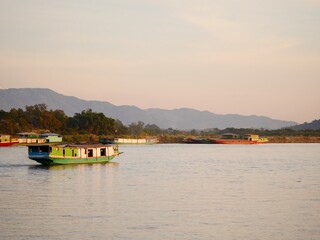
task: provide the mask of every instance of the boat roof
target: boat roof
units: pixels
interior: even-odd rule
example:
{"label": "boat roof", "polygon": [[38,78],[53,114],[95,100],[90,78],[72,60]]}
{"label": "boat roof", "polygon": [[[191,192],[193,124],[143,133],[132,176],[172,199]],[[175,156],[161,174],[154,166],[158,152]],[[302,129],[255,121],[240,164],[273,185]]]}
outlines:
{"label": "boat roof", "polygon": [[17,133],[17,135],[40,135],[38,133],[32,132],[24,132],[20,133]]}
{"label": "boat roof", "polygon": [[69,144],[57,145],[55,146],[64,147],[74,147],[89,148],[96,148],[110,146],[110,145],[103,144],[97,143],[93,143],[95,144]]}
{"label": "boat roof", "polygon": [[39,135],[42,137],[49,136],[60,136],[60,134],[54,133],[44,133]]}
{"label": "boat roof", "polygon": [[0,134],[1,138],[3,136],[12,136],[9,134]]}
{"label": "boat roof", "polygon": [[239,136],[239,134],[229,133],[226,133],[222,134],[222,136]]}
{"label": "boat roof", "polygon": [[48,146],[52,146],[52,144],[31,144],[26,146],[31,147],[39,147]]}

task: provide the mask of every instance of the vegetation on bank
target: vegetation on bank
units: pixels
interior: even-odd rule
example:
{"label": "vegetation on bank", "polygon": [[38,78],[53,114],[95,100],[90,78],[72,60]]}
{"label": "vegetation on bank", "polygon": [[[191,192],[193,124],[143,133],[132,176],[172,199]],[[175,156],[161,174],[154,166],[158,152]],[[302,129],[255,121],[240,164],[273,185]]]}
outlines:
{"label": "vegetation on bank", "polygon": [[80,113],[75,113],[73,117],[69,117],[61,110],[48,110],[46,104],[38,104],[31,106],[26,106],[25,110],[12,108],[9,112],[0,109],[0,133],[13,134],[21,132],[36,132],[40,133],[47,132],[55,132],[64,135],[64,140],[68,142],[94,142],[99,140],[99,138],[131,137],[131,138],[157,137],[161,143],[173,143],[180,142],[185,138],[213,138],[225,133],[245,134],[250,133],[268,137],[270,142],[320,142],[320,129],[316,130],[294,130],[290,128],[273,130],[244,128],[239,129],[233,128],[228,128],[221,130],[216,128],[204,130],[192,130],[188,131],[172,129],[173,128],[163,129],[154,124],[145,124],[140,121],[126,126],[119,120],[107,117],[102,113],[93,112],[91,109],[84,110]]}

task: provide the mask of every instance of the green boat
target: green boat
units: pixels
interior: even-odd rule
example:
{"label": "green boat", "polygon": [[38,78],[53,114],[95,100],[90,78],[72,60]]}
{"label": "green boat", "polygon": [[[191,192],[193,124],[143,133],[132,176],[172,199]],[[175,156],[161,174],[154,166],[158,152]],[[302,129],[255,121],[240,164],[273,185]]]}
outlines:
{"label": "green boat", "polygon": [[80,164],[105,163],[111,161],[112,159],[120,154],[119,149],[117,145],[91,144],[72,144],[56,145],[40,144],[38,145],[32,145],[28,146],[28,157],[32,160],[44,165],[71,164]]}

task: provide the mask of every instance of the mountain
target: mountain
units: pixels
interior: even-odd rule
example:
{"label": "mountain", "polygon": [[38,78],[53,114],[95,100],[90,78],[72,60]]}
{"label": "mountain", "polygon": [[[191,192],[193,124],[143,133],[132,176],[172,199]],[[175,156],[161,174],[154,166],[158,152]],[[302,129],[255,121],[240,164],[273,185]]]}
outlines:
{"label": "mountain", "polygon": [[135,106],[131,106],[127,105],[119,106],[114,105],[108,102],[98,101],[87,101],[71,96],[66,96],[53,91],[49,89],[35,88],[23,88],[13,89],[0,89],[0,109],[8,111],[12,108],[20,108],[24,109],[27,106],[43,103],[47,105],[48,109],[62,109],[69,117],[86,109],[91,109],[96,112],[102,112],[108,117],[121,120],[123,124],[128,125],[133,122],[143,121],[146,124],[155,124],[164,129],[170,128],[182,130],[216,128],[223,129],[228,127],[243,128],[255,128],[276,129],[296,125],[297,122],[277,120],[261,116],[246,116],[235,114],[227,114],[223,115],[214,113],[187,108],[168,110],[154,108],[148,109],[141,109]]}
{"label": "mountain", "polygon": [[315,120],[310,123],[305,123],[301,124],[291,127],[290,128],[294,130],[320,130],[320,118],[319,120]]}

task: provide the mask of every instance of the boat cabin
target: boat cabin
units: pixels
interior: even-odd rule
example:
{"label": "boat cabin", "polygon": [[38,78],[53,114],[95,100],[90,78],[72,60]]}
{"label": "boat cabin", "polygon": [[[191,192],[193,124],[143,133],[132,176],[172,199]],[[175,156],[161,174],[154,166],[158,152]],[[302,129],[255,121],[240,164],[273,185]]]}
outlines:
{"label": "boat cabin", "polygon": [[10,142],[11,140],[11,136],[9,135],[0,135],[0,143],[6,142]]}
{"label": "boat cabin", "polygon": [[242,137],[240,135],[231,133],[226,133],[221,135],[223,139],[239,139]]}
{"label": "boat cabin", "polygon": [[0,137],[0,144],[3,145],[12,143],[16,143],[18,142],[16,138],[12,138],[12,136],[10,135],[5,134],[1,134]]}
{"label": "boat cabin", "polygon": [[19,140],[19,143],[35,144],[40,143],[44,143],[45,141],[45,140],[39,137],[39,134],[32,132],[23,132],[21,133],[17,133],[17,134],[19,137],[18,142]]}
{"label": "boat cabin", "polygon": [[118,148],[107,145],[98,144],[90,145],[77,145],[68,144],[64,145],[32,145],[28,146],[29,152],[29,157],[32,156],[36,158],[42,156],[46,156],[50,155],[50,157],[69,158],[93,158],[104,157],[114,155]]}
{"label": "boat cabin", "polygon": [[62,136],[58,134],[54,133],[46,133],[38,135],[41,137],[39,138],[43,138],[46,140],[44,141],[48,143],[55,142],[62,142]]}
{"label": "boat cabin", "polygon": [[260,139],[259,135],[255,134],[245,134],[244,137],[244,139],[251,141],[258,141]]}

